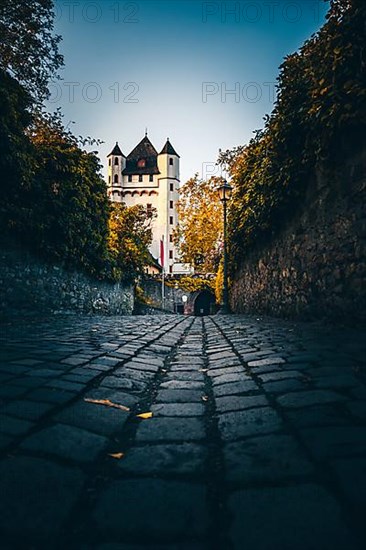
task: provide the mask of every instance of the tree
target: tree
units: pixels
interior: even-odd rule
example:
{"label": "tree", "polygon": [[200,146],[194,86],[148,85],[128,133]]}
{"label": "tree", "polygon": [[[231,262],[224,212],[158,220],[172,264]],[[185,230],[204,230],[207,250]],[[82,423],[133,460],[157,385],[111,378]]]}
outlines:
{"label": "tree", "polygon": [[[95,153],[87,153],[78,146],[78,141],[69,131],[64,129],[60,113],[33,116],[33,124],[27,129],[28,148],[31,152],[32,172],[27,180],[17,187],[17,193],[9,196],[10,223],[7,228],[8,234],[47,259],[60,261],[69,267],[80,267],[90,273],[100,276],[106,275],[108,255],[107,245],[108,235],[109,202],[106,191],[106,185],[100,174],[101,167]],[[19,156],[14,158],[19,161]]]}
{"label": "tree", "polygon": [[30,96],[16,80],[0,69],[0,175],[0,231],[2,235],[13,232],[19,217],[19,207],[24,189],[29,183],[32,177],[33,163],[32,154],[33,150],[25,132],[31,121],[29,109],[32,102]]}
{"label": "tree", "polygon": [[215,273],[218,267],[222,249],[223,225],[222,206],[220,202],[217,189],[222,179],[213,177],[208,180],[200,180],[197,173],[193,178],[187,181],[180,190],[180,196],[177,206],[179,223],[175,236],[175,243],[179,250],[182,262],[189,264],[201,273]]}
{"label": "tree", "polygon": [[42,102],[48,95],[48,83],[64,62],[58,51],[59,36],[53,34],[54,17],[51,0],[15,0],[11,2],[0,0],[0,147],[1,151],[0,168],[2,185],[0,201],[1,232],[6,238],[13,237],[48,260],[61,262],[68,268],[80,268],[100,278],[131,279],[142,271],[149,259],[148,246],[151,242],[151,220],[141,206],[128,209],[121,205],[111,208],[107,195],[106,185],[100,173],[101,166],[95,153],[83,150],[80,146],[99,144],[97,140],[77,138],[63,125],[61,112],[45,113],[42,109]]}
{"label": "tree", "polygon": [[278,81],[278,93],[273,112],[265,118],[264,130],[257,131],[255,136],[245,148],[222,153],[219,162],[228,164],[235,185],[229,213],[229,240],[232,273],[239,267],[247,252],[265,240],[272,238],[299,209],[305,196],[308,183],[315,175],[315,167],[319,164],[333,169],[344,151],[354,151],[365,144],[366,102],[366,50],[365,45],[366,23],[366,3],[362,0],[332,0],[326,23],[318,32],[305,42],[298,52],[287,56],[281,66]]}
{"label": "tree", "polygon": [[151,260],[151,256],[148,250],[148,248],[152,241],[152,234],[151,225],[154,215],[152,217],[141,204],[129,207],[122,203],[113,203],[109,223],[109,242],[108,246],[115,279],[132,280],[138,275],[143,274],[145,268]]}
{"label": "tree", "polygon": [[58,47],[61,37],[53,33],[54,25],[53,0],[0,0],[0,68],[7,72],[22,84],[37,104],[49,96],[48,85],[49,80],[56,77],[58,69],[63,65],[63,58],[58,51]]}
{"label": "tree", "polygon": [[[100,278],[131,280],[143,271],[150,259],[148,248],[152,240],[151,223],[152,219],[141,205],[129,208],[122,204],[111,206],[107,193],[106,185],[100,173],[101,166],[95,153],[85,151],[79,147],[80,140],[64,127],[60,112],[34,114],[32,123],[25,129],[30,120],[24,115],[24,119],[14,109],[25,104],[28,96],[15,80],[5,75],[15,89],[7,95],[0,89],[0,95],[8,99],[5,105],[9,110],[7,117],[8,123],[4,130],[0,129],[0,137],[6,146],[22,145],[19,152],[12,150],[5,169],[14,168],[14,177],[6,182],[7,195],[2,195],[0,205],[2,235],[11,236],[19,242],[48,260],[60,262],[69,268],[81,268],[86,272]],[[26,167],[28,178],[18,179],[25,157],[31,165]],[[5,139],[10,128],[12,135],[8,145]],[[17,171],[17,161],[21,165]]]}

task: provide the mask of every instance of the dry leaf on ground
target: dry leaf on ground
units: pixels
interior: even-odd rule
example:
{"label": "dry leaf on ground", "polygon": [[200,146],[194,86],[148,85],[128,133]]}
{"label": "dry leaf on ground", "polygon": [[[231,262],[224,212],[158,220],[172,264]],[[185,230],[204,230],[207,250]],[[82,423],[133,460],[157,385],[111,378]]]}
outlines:
{"label": "dry leaf on ground", "polygon": [[153,415],[153,413],[151,412],[146,412],[144,413],[138,414],[137,416],[138,418],[147,419],[151,418]]}
{"label": "dry leaf on ground", "polygon": [[119,459],[123,458],[124,454],[123,452],[118,452],[120,453],[109,453],[108,457],[109,456],[113,458],[118,459]]}
{"label": "dry leaf on ground", "polygon": [[128,412],[130,411],[130,408],[126,407],[126,406],[114,403],[107,399],[98,399],[84,398],[84,401],[90,403],[102,405],[111,407],[119,409]]}

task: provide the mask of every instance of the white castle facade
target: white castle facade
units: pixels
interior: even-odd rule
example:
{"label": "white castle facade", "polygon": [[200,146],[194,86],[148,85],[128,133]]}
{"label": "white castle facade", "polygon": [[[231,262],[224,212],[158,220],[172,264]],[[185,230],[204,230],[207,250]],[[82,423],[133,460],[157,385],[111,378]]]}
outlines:
{"label": "white castle facade", "polygon": [[182,265],[178,263],[177,253],[173,239],[173,234],[178,222],[176,206],[179,196],[180,175],[179,168],[180,157],[176,152],[168,139],[159,154],[145,133],[145,136],[129,155],[125,156],[117,143],[108,157],[108,195],[113,202],[122,202],[129,206],[140,204],[146,208],[147,214],[155,209],[157,215],[152,224],[153,239],[150,248],[151,255],[164,267],[165,273],[174,273],[186,271]]}

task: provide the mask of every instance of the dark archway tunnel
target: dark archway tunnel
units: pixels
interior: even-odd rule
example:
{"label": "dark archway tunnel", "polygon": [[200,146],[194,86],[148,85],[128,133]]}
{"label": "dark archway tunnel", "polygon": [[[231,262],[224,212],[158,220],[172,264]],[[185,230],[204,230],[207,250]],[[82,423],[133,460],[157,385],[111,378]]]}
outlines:
{"label": "dark archway tunnel", "polygon": [[211,315],[215,313],[216,309],[216,303],[215,296],[209,291],[205,290],[198,293],[194,301],[194,316],[202,316]]}

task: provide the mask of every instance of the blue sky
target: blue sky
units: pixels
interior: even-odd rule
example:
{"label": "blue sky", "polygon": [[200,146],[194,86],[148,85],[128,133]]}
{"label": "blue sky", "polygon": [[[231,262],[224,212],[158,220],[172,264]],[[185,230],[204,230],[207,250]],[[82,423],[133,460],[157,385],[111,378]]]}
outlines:
{"label": "blue sky", "polygon": [[97,148],[102,162],[106,166],[105,158],[117,140],[126,155],[141,140],[147,126],[149,137],[157,149],[161,149],[168,136],[181,158],[181,181],[185,181],[196,172],[204,176],[213,171],[219,148],[225,149],[247,143],[254,131],[263,126],[263,116],[271,111],[278,68],[285,56],[294,51],[323,24],[328,5],[321,0],[244,0],[235,2],[176,0],[101,1],[97,2],[56,0],[56,31],[64,37],[60,48],[65,60],[61,81],[51,85],[50,110],[62,106],[65,124],[70,123],[74,134],[98,138],[106,142]]}

